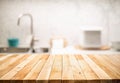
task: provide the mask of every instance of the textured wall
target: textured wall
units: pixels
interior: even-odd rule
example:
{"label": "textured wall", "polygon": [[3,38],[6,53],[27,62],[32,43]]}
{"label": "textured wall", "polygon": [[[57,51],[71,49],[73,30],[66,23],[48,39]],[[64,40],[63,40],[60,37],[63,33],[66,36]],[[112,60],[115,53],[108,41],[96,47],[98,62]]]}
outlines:
{"label": "textured wall", "polygon": [[21,26],[17,26],[17,22],[19,14],[28,12],[32,14],[33,15],[34,23],[34,30],[35,36],[40,38],[41,45],[43,43],[48,44],[50,38],[55,35],[59,36],[63,36],[66,37],[70,45],[71,44],[78,44],[79,37],[80,33],[79,31],[81,26],[87,25],[90,26],[99,26],[104,28],[103,35],[103,44],[107,44],[108,42],[108,32],[110,27],[110,32],[111,40],[119,40],[120,42],[120,38],[116,38],[116,35],[114,34],[120,34],[120,10],[119,12],[120,6],[120,0],[0,0],[0,44],[7,44],[6,39],[10,37],[18,37],[21,39],[25,38],[25,35],[29,35],[30,33],[29,23],[30,23],[28,16],[21,19]]}

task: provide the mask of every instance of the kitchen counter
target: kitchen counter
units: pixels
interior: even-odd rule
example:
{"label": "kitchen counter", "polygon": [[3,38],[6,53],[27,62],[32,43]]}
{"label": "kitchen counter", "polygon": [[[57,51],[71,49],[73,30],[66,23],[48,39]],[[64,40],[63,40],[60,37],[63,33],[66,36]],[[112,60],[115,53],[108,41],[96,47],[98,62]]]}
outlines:
{"label": "kitchen counter", "polygon": [[40,54],[0,54],[0,83],[49,83],[47,82],[52,83],[120,83],[120,55],[114,54],[115,55],[111,55],[95,54],[91,54],[65,55],[58,55]]}

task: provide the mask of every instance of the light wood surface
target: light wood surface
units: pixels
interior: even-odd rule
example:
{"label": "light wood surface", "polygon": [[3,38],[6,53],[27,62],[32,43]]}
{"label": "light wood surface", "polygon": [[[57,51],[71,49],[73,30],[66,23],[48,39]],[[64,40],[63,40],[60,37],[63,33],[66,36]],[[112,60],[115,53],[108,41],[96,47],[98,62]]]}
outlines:
{"label": "light wood surface", "polygon": [[86,54],[72,55],[59,55],[41,54],[0,54],[0,83],[120,83],[120,56],[119,54],[111,55],[100,55],[90,54],[84,55]]}
{"label": "light wood surface", "polygon": [[103,46],[96,48],[98,47],[85,47],[77,45],[78,46],[75,46],[76,49],[83,50],[108,50],[112,47],[108,46]]}

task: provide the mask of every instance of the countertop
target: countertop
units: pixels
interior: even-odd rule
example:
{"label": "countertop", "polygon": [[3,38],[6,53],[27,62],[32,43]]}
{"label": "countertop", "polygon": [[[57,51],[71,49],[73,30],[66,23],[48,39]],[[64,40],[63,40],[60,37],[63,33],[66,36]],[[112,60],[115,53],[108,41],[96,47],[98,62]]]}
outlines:
{"label": "countertop", "polygon": [[48,54],[0,54],[0,83],[82,83],[120,83],[120,55],[118,54],[95,54],[75,54],[77,55],[72,54],[67,55],[63,54],[61,55],[59,54],[55,55],[51,55],[47,53]]}

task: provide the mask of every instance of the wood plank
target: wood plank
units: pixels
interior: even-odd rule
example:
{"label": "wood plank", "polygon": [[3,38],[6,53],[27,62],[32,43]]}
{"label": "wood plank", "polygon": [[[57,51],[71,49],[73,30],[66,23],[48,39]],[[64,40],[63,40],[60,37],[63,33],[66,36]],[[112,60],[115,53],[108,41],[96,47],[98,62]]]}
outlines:
{"label": "wood plank", "polygon": [[69,55],[62,55],[63,59],[63,66],[70,65],[72,64],[70,64]]}
{"label": "wood plank", "polygon": [[[108,64],[110,64],[119,69],[120,71],[120,63],[119,65],[120,61],[119,58],[120,60],[120,55],[114,55],[116,56],[112,55],[105,55],[101,57],[110,63]],[[119,73],[120,73],[120,72],[119,71]]]}
{"label": "wood plank", "polygon": [[[14,54],[0,61],[0,65],[2,66],[7,64],[11,62],[11,59],[19,55]],[[8,55],[4,56],[5,57]]]}
{"label": "wood plank", "polygon": [[4,54],[0,53],[0,58],[4,57],[4,56],[8,54]]}
{"label": "wood plank", "polygon": [[16,54],[9,55],[8,53],[8,56],[2,56],[0,59],[0,83],[119,83],[120,81],[120,59],[119,61],[120,57],[119,55],[96,55],[91,54],[89,55],[83,55],[85,54],[79,55],[80,54],[76,55],[71,54],[67,55],[58,55],[40,54]]}
{"label": "wood plank", "polygon": [[0,58],[0,62],[4,61],[8,58],[12,56],[14,54],[9,54],[5,56]]}
{"label": "wood plank", "polygon": [[[42,57],[42,56],[35,54],[37,55],[33,55],[36,56],[31,60],[29,60],[31,61],[27,64],[19,71],[17,73],[13,78],[12,76],[12,80],[20,80],[24,79],[25,76],[30,72],[31,72],[32,69]],[[24,73],[24,74],[23,75],[23,73]]]}
{"label": "wood plank", "polygon": [[62,56],[60,55],[55,55],[54,64],[53,62],[52,70],[50,74],[50,78],[48,79],[53,80],[59,80],[59,82],[61,82],[62,74]]}
{"label": "wood plank", "polygon": [[[120,71],[117,70],[120,70],[120,66],[119,62],[120,64],[120,60],[119,57],[120,59],[120,55],[114,55],[116,56],[112,55],[105,55],[101,57],[104,59],[107,63],[108,61],[109,66],[111,66],[113,70],[117,72],[118,73],[120,73]],[[117,56],[116,57],[116,58],[113,57]],[[111,57],[111,58],[110,59],[110,57]],[[118,59],[119,59],[119,60],[118,60]]]}
{"label": "wood plank", "polygon": [[11,83],[11,81],[9,80],[0,80],[0,83]]}
{"label": "wood plank", "polygon": [[[13,58],[19,56],[17,54],[13,54],[13,55],[8,57],[1,61],[0,60],[0,64],[3,68],[3,65],[6,65],[11,62],[11,58],[12,60]],[[6,54],[4,57],[7,56]]]}
{"label": "wood plank", "polygon": [[43,67],[47,60],[49,56],[50,55],[39,55],[42,56],[41,58],[35,66],[30,72],[31,73],[28,73],[26,77],[25,76],[24,80],[29,80],[29,79],[33,80],[37,79],[37,78]]}
{"label": "wood plank", "polygon": [[[104,59],[103,58],[104,55],[101,56],[97,55],[92,56],[94,55],[89,55],[89,56],[98,66],[99,64],[99,68],[100,67],[113,79],[119,79],[120,78],[120,74],[119,76],[120,73],[118,73],[113,69],[114,66],[113,65],[109,65],[109,62]],[[110,62],[112,59],[109,59]],[[120,70],[119,68],[118,72]]]}
{"label": "wood plank", "polygon": [[49,80],[50,75],[52,67],[54,60],[55,56],[54,55],[50,55],[48,58],[48,59],[42,69],[37,79],[37,83],[41,82],[39,81],[42,80]]}
{"label": "wood plank", "polygon": [[69,55],[63,55],[63,68],[62,72],[63,70],[62,75],[62,79],[63,81],[61,82],[65,82],[65,80],[74,80],[73,73],[72,69],[71,71],[72,67],[70,63]]}
{"label": "wood plank", "polygon": [[82,55],[82,56],[87,63],[88,63],[91,68],[97,75],[100,79],[111,79],[111,77],[103,70],[93,61],[86,55]]}
{"label": "wood plank", "polygon": [[25,54],[20,54],[16,56],[12,55],[15,56],[10,59],[9,59],[8,63],[6,60],[4,65],[4,61],[2,65],[0,65],[0,77],[1,77],[7,73],[12,69],[19,64],[29,56]]}
{"label": "wood plank", "polygon": [[77,80],[86,80],[86,78],[81,68],[80,67],[78,62],[76,58],[75,59],[75,55],[69,55],[70,63],[72,67],[73,75],[74,79]]}
{"label": "wood plank", "polygon": [[69,55],[70,63],[72,68],[71,69],[73,73],[74,80],[71,80],[67,81],[66,79],[65,83],[67,82],[68,83],[86,83],[86,78],[81,68],[77,59],[76,60],[76,55]]}
{"label": "wood plank", "polygon": [[75,56],[79,64],[78,64],[81,68],[81,69],[83,72],[87,80],[98,80],[99,78],[96,74],[91,68],[81,55],[77,55]]}
{"label": "wood plank", "polygon": [[3,79],[9,80],[7,79],[12,79],[15,74],[19,71],[32,60],[35,56],[35,54],[33,54],[30,56],[21,63],[15,67],[10,71],[7,73],[2,77],[0,78]]}
{"label": "wood plank", "polygon": [[[111,56],[113,57],[109,57],[109,55],[107,55],[109,59],[110,58],[115,59],[116,62],[117,60],[117,63],[120,63],[120,54],[114,54],[116,55],[112,54]],[[114,61],[113,59],[112,61]]]}

